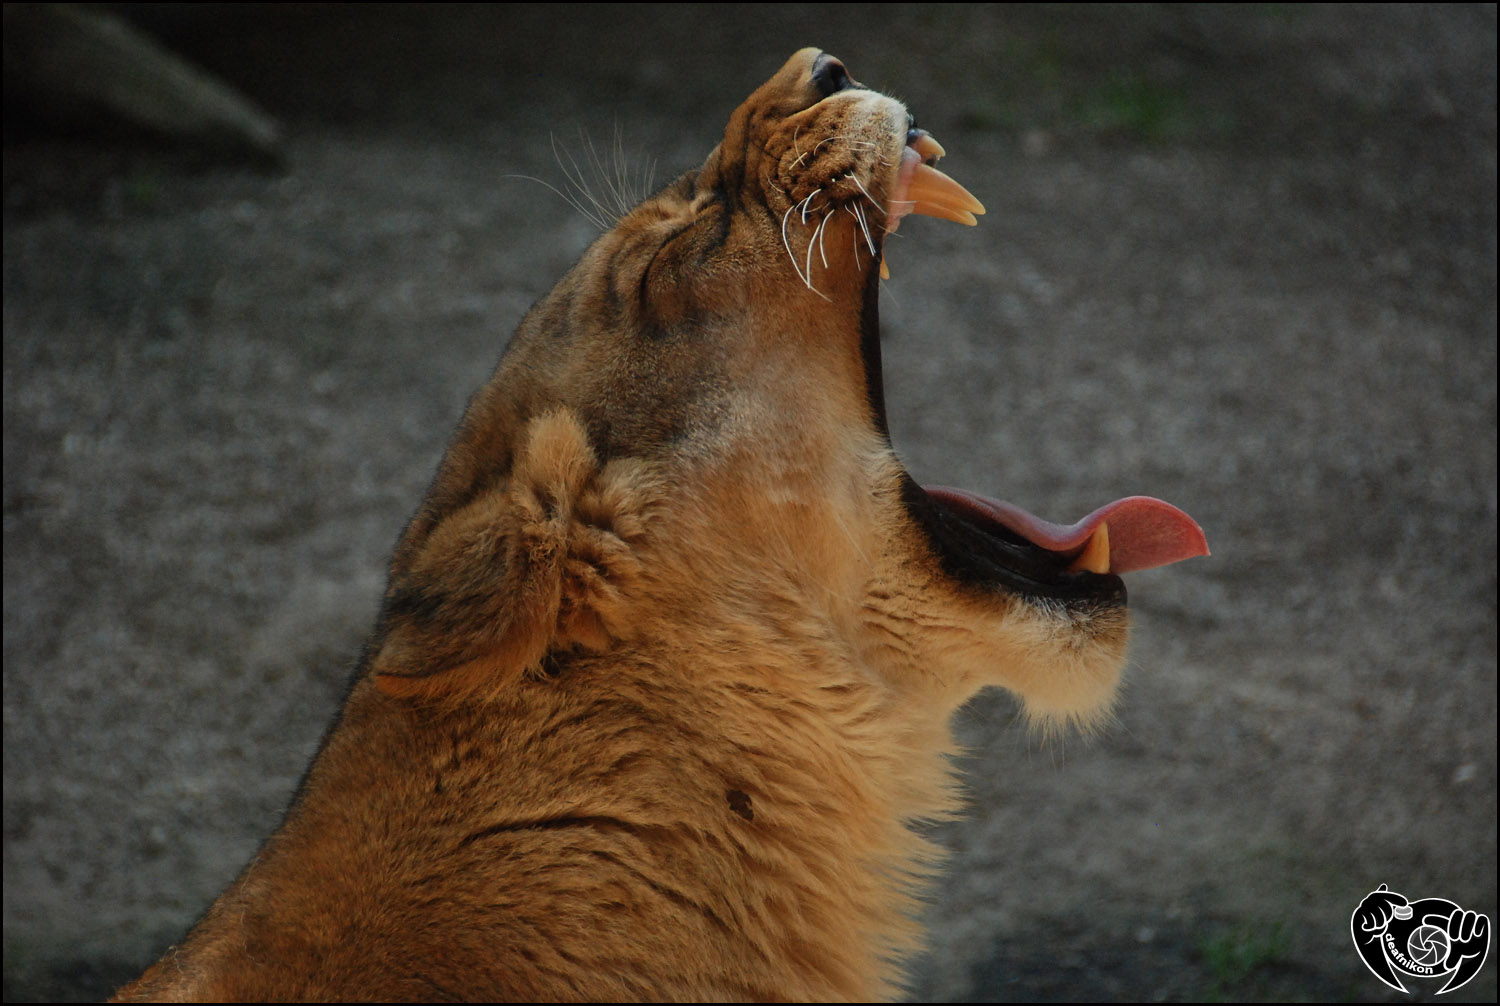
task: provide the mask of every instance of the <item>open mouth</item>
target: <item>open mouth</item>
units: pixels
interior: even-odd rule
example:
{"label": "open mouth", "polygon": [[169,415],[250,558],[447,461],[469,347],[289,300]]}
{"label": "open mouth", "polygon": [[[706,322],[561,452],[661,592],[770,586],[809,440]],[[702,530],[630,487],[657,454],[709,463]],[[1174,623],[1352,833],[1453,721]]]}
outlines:
{"label": "open mouth", "polygon": [[[946,151],[927,131],[919,129],[910,121],[893,191],[886,208],[886,234],[895,233],[905,217],[912,214],[932,216],[971,226],[977,225],[977,216],[986,213],[983,205],[960,184],[934,166]],[[889,270],[882,254],[881,265],[881,279],[889,279]]]}
{"label": "open mouth", "polygon": [[[1124,603],[1125,589],[1119,575],[1208,554],[1205,536],[1196,522],[1179,508],[1153,497],[1133,496],[1106,504],[1074,524],[1061,525],[1046,521],[1011,503],[950,487],[921,487],[909,480],[903,495],[908,511],[929,536],[951,576],[969,582],[994,583],[1029,595],[1103,603]],[[911,124],[887,210],[887,232],[894,232],[904,217],[912,214],[933,216],[972,226],[985,209],[965,188],[934,166],[945,151],[929,134]],[[881,277],[889,275],[882,257]]]}

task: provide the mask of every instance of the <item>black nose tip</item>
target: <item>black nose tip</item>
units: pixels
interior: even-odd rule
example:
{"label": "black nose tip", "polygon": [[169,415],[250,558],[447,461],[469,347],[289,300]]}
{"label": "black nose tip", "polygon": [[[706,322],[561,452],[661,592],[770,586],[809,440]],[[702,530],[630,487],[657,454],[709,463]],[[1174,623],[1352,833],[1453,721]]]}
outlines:
{"label": "black nose tip", "polygon": [[848,73],[843,63],[838,59],[824,52],[816,59],[812,73],[812,80],[821,96],[825,97],[842,90],[857,86]]}

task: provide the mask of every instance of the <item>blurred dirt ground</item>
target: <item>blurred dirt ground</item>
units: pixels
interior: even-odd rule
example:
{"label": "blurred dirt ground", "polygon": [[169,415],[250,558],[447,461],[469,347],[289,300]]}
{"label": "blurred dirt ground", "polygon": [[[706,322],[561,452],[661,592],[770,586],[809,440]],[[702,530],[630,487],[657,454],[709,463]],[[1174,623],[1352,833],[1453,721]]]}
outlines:
{"label": "blurred dirt ground", "polygon": [[[376,610],[388,548],[421,495],[467,397],[486,378],[519,316],[578,256],[594,230],[544,183],[565,188],[564,160],[621,150],[660,183],[703,159],[733,106],[803,44],[834,51],[860,80],[905,99],[950,152],[945,167],[989,206],[976,230],[914,220],[887,249],[886,382],[896,446],[919,480],[969,486],[1068,521],[1119,495],[1148,492],[1182,504],[1206,527],[1214,556],[1134,576],[1135,649],[1117,723],[1099,736],[1042,743],[1024,733],[1007,696],[985,695],[960,716],[971,813],[937,831],[953,855],[929,910],[932,949],[915,970],[913,997],[943,1000],[1396,998],[1363,969],[1349,940],[1349,914],[1377,884],[1496,915],[1496,20],[1495,5],[682,6],[678,7],[218,7],[203,15],[149,7],[148,27],[279,116],[288,132],[286,165],[271,171],[7,124],[4,164],[4,969],[6,1001],[102,997],[177,939],[272,830],[327,722]],[[1457,998],[1495,1000],[1495,960]]]}

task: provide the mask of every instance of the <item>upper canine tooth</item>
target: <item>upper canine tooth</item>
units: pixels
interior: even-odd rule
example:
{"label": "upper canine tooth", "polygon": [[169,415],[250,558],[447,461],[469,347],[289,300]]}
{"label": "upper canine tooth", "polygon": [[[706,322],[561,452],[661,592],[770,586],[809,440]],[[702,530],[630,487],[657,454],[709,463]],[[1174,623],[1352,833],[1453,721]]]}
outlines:
{"label": "upper canine tooth", "polygon": [[985,214],[985,207],[960,184],[939,170],[924,163],[918,165],[912,175],[906,198],[915,204],[912,212],[946,219],[972,226],[977,224],[976,214]]}

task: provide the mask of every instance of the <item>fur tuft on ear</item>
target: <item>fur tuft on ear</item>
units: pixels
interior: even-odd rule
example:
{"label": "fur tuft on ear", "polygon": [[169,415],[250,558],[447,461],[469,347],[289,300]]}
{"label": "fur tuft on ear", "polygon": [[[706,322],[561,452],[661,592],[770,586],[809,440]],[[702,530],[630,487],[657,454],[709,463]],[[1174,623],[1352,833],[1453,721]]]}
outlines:
{"label": "fur tuft on ear", "polygon": [[382,629],[368,666],[378,686],[389,695],[406,698],[453,699],[495,693],[527,671],[538,669],[547,652],[577,648],[603,650],[628,636],[626,585],[640,570],[633,543],[644,534],[658,486],[643,461],[620,459],[601,468],[578,418],[571,411],[555,411],[533,419],[525,428],[510,476],[500,485],[438,521],[404,572],[393,575],[382,614]]}

